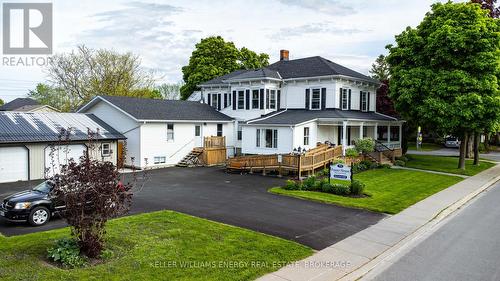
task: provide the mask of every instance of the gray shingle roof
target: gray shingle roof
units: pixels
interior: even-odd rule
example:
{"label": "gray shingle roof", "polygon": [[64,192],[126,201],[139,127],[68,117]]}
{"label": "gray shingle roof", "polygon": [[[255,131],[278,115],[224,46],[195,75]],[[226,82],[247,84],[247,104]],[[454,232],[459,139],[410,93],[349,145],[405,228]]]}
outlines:
{"label": "gray shingle roof", "polygon": [[69,113],[38,113],[16,112],[0,112],[0,143],[26,143],[49,142],[56,142],[60,140],[61,131],[71,128],[72,134],[69,140],[76,141],[85,141],[89,139],[88,133],[88,129],[94,132],[99,131],[99,135],[95,138],[99,140],[108,140],[125,139],[125,137],[107,124],[92,114]]}
{"label": "gray shingle roof", "polygon": [[232,118],[224,114],[219,112],[207,104],[194,101],[172,100],[149,99],[118,96],[99,96],[101,97],[129,114],[138,120],[175,120],[184,121],[188,120],[207,121],[231,121]]}
{"label": "gray shingle roof", "polygon": [[274,112],[262,117],[247,121],[248,124],[294,125],[319,118],[335,118],[345,120],[353,119],[360,120],[392,121],[396,121],[397,119],[374,112],[365,112],[349,110],[330,109],[322,110],[291,109],[283,110],[278,113]]}
{"label": "gray shingle roof", "polygon": [[243,79],[262,78],[268,78],[281,79],[281,78],[277,71],[268,69],[266,68],[259,68],[259,69],[243,71],[241,74],[236,75],[229,78],[223,79],[223,81],[239,80]]}
{"label": "gray shingle roof", "polygon": [[282,60],[268,66],[269,69],[278,71],[283,79],[321,76],[340,75],[361,79],[373,83],[378,83],[380,82],[367,76],[319,56],[315,56],[311,57],[293,60]]}
{"label": "gray shingle roof", "polygon": [[237,70],[232,72],[215,78],[200,84],[205,85],[211,85],[224,84],[223,80],[225,80],[233,77],[248,71],[249,70]]}
{"label": "gray shingle roof", "polygon": [[24,106],[28,106],[39,105],[39,104],[36,100],[29,98],[16,98],[10,102],[3,104],[5,105],[0,106],[0,111],[13,111],[18,109]]}

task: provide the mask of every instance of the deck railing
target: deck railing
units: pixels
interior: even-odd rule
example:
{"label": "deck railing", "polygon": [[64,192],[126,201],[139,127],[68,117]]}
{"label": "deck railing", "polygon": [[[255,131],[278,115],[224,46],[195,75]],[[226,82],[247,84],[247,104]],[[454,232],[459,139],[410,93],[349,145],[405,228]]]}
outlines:
{"label": "deck railing", "polygon": [[207,136],[209,137],[204,137],[204,147],[207,148],[219,148],[226,147],[226,141],[225,136]]}
{"label": "deck railing", "polygon": [[323,144],[303,154],[282,154],[264,155],[242,156],[227,159],[227,169],[232,170],[248,171],[250,172],[261,171],[265,174],[272,171],[276,172],[280,175],[286,171],[295,173],[301,176],[303,173],[312,174],[317,169],[326,167],[328,163],[342,156],[342,147],[340,146],[333,147]]}

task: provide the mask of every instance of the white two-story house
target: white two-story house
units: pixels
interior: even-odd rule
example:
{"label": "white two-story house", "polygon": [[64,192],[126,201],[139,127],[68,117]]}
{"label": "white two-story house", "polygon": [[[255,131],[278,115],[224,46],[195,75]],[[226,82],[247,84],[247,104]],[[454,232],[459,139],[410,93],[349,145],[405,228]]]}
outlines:
{"label": "white two-story house", "polygon": [[289,60],[289,52],[281,49],[279,61],[266,67],[254,70],[239,70],[201,84],[201,100],[235,120],[234,133],[234,145],[237,151],[246,154],[264,154],[289,153],[297,149],[309,149],[315,147],[318,142],[328,142],[346,147],[352,144],[355,139],[370,137],[393,149],[401,150],[402,121],[376,112],[376,91],[380,83],[372,78],[318,56],[293,60]]}

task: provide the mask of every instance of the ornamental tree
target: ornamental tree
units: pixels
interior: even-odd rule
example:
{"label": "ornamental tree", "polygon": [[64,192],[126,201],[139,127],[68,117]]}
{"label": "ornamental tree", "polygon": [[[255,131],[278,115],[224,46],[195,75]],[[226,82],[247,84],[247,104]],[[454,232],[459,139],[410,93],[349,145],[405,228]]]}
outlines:
{"label": "ornamental tree", "polygon": [[390,53],[388,59],[391,75],[390,86],[391,90],[390,95],[394,102],[397,110],[405,118],[438,131],[444,134],[453,134],[459,136],[462,141],[460,152],[459,168],[465,169],[465,140],[471,133],[481,132],[494,126],[500,119],[500,95],[498,87],[498,75],[500,71],[500,26],[498,20],[492,19],[479,5],[467,3],[448,3],[443,4],[439,3],[432,5],[432,9],[416,28],[409,27],[402,33],[396,36],[396,45],[387,46]]}

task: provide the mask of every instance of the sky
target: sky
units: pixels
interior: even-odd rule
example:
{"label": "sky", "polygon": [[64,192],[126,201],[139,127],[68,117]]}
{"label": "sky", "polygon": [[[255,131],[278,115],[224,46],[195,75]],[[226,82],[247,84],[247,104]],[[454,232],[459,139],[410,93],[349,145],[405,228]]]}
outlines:
{"label": "sky", "polygon": [[[143,66],[156,72],[158,83],[182,81],[181,67],[187,64],[192,51],[201,38],[217,35],[234,42],[238,48],[246,47],[254,51],[270,54],[270,63],[279,60],[279,49],[290,50],[290,60],[311,56],[322,56],[366,75],[378,54],[386,54],[385,46],[394,42],[394,36],[400,33],[408,26],[416,26],[430,9],[430,5],[438,0],[247,0],[220,1],[216,0],[166,1],[112,0],[53,0],[53,53],[71,52],[77,45],[84,44],[88,47],[112,49],[121,52],[132,52],[140,56]],[[33,66],[6,66],[2,64],[0,68],[0,98],[7,101],[24,96],[39,83],[48,81],[43,67]],[[27,1],[16,1],[7,2],[38,2],[33,0]]]}

